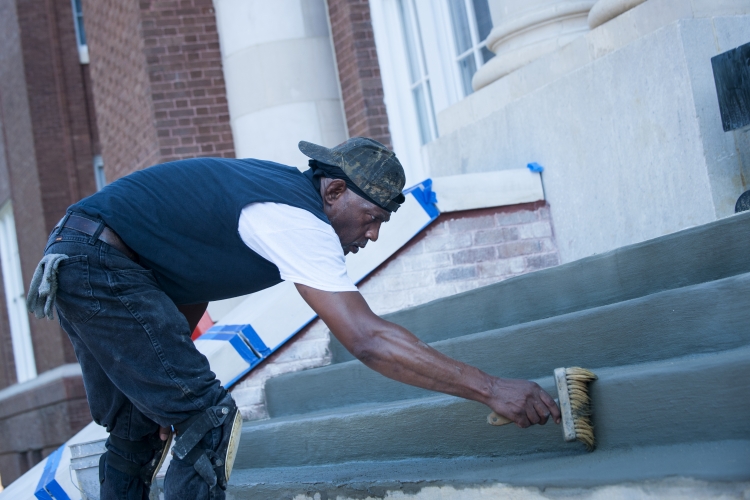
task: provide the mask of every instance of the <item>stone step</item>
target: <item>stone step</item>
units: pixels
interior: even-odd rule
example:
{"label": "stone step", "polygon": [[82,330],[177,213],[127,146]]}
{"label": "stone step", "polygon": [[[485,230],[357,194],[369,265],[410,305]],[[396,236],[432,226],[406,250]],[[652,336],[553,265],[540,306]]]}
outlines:
{"label": "stone step", "polygon": [[[584,366],[592,369],[638,363],[735,348],[750,344],[750,273],[666,291],[635,299],[537,321],[433,343],[433,347],[450,356],[478,367],[494,375],[515,378],[531,378],[551,374],[554,368],[561,366]],[[266,398],[270,417],[300,414],[371,402],[384,402],[431,396],[435,393],[392,381],[371,370],[357,360],[316,369],[288,374],[268,380],[266,387]]]}
{"label": "stone step", "polygon": [[[710,223],[559,266],[516,277],[502,282],[387,315],[386,319],[404,326],[427,343],[542,319],[632,299],[667,290],[720,279],[750,271],[750,212],[744,212]],[[332,338],[331,347],[333,363],[349,361],[353,358],[338,341]]]}
{"label": "stone step", "polygon": [[[235,500],[292,499],[304,494],[311,498],[389,498],[388,493],[416,494],[424,488],[453,487],[458,490],[479,486],[486,487],[499,483],[516,487],[551,488],[559,494],[555,498],[581,498],[587,491],[569,491],[566,497],[564,489],[589,489],[613,484],[647,482],[647,488],[653,488],[653,483],[664,478],[689,477],[693,488],[696,481],[707,481],[713,484],[750,481],[750,440],[727,440],[599,450],[593,453],[578,453],[561,456],[529,455],[506,457],[444,459],[420,459],[374,462],[353,462],[331,465],[234,470],[227,493]],[[541,498],[534,489],[527,496],[519,496],[519,490],[501,491],[495,496],[484,495],[480,498]],[[435,494],[434,498],[451,498]]]}
{"label": "stone step", "polygon": [[[567,456],[587,453],[579,443],[563,443],[560,427],[553,424],[523,430],[514,426],[492,427],[486,423],[487,408],[480,404],[448,396],[426,398],[388,403],[376,403],[317,413],[247,423],[243,427],[242,441],[235,464],[236,470],[332,464],[356,461],[386,461],[434,458],[527,456],[536,453]],[[750,419],[744,417],[750,412],[750,346],[737,349],[625,366],[596,369],[600,379],[592,385],[593,411],[599,450],[605,451],[636,447],[750,438]],[[547,390],[552,391],[552,376],[536,380]]]}

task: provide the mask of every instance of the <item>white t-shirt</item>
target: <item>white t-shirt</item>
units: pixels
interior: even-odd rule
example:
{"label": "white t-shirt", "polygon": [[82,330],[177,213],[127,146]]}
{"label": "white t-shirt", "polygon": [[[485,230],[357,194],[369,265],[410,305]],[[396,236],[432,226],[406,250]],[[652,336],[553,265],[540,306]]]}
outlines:
{"label": "white t-shirt", "polygon": [[325,223],[306,210],[279,203],[254,203],[243,208],[240,216],[238,230],[242,239],[249,248],[278,267],[283,280],[305,285],[319,290],[333,292],[358,291],[347,274],[344,253],[339,239],[330,225]]}

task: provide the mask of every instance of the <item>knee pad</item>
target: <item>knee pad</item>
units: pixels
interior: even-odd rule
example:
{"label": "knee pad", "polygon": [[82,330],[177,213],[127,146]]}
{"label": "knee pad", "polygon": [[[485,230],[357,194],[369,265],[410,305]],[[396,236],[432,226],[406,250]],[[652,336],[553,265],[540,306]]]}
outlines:
{"label": "knee pad", "polygon": [[[211,407],[180,424],[175,426],[178,436],[175,441],[173,452],[174,456],[193,465],[198,473],[211,488],[217,485],[225,491],[231,473],[240,439],[242,419],[237,407],[231,396],[227,394],[217,406]],[[220,443],[216,450],[203,448],[201,441],[206,434],[216,428],[221,428],[222,433]]]}
{"label": "knee pad", "polygon": [[105,470],[107,465],[119,471],[134,477],[140,478],[147,486],[151,485],[164,461],[172,440],[172,432],[166,441],[161,441],[158,431],[138,441],[129,441],[110,434],[107,442],[122,452],[137,454],[153,452],[152,458],[146,463],[142,465],[126,459],[122,456],[108,450],[100,457],[99,468],[99,479],[102,484],[105,479]]}

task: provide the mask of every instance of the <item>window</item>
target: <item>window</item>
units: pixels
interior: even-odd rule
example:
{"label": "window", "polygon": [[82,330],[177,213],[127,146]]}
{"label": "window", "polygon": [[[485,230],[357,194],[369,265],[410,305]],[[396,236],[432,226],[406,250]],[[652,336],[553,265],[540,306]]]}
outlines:
{"label": "window", "polygon": [[104,163],[101,155],[95,155],[93,160],[93,164],[97,191],[102,189],[107,184],[106,179],[104,168]]}
{"label": "window", "polygon": [[487,0],[448,0],[455,48],[457,70],[462,92],[464,96],[471,94],[473,90],[471,83],[474,75],[479,67],[490,60],[495,55],[486,46],[485,41],[492,28],[492,23]]}
{"label": "window", "polygon": [[371,16],[391,134],[394,149],[407,170],[407,182],[419,182],[429,175],[426,156],[421,147],[439,137],[438,118],[440,112],[473,92],[471,81],[476,71],[494,55],[486,47],[484,42],[493,27],[487,0],[370,0]]}
{"label": "window", "polygon": [[83,20],[83,15],[81,3],[81,0],[71,0],[72,4],[73,17],[79,54],[79,59],[81,64],[89,64],[89,56],[87,43]]}
{"label": "window", "polygon": [[0,211],[0,257],[8,316],[17,377],[19,384],[37,376],[28,318],[28,314],[26,310],[24,288],[12,207],[9,201]]}
{"label": "window", "polygon": [[426,144],[437,137],[437,129],[435,121],[429,75],[427,71],[419,20],[415,9],[414,0],[398,0],[401,21],[409,70],[410,91],[412,95],[420,132],[421,144]]}

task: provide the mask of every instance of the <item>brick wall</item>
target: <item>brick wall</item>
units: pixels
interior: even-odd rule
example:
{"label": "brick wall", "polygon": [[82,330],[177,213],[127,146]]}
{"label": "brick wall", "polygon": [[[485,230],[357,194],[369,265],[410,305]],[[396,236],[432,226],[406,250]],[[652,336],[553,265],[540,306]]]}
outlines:
{"label": "brick wall", "polygon": [[212,0],[150,1],[141,0],[142,33],[152,93],[159,147],[160,162],[197,156],[235,157],[229,118],[216,23]]}
{"label": "brick wall", "polygon": [[349,136],[365,136],[373,138],[391,148],[391,140],[383,94],[383,88],[371,21],[368,0],[328,0],[328,6],[331,29]]}
{"label": "brick wall", "polygon": [[[7,190],[11,193],[24,283],[28,283],[43,251],[48,233],[64,213],[67,206],[94,191],[95,183],[93,174],[91,132],[83,72],[79,63],[70,2],[54,2],[43,0],[1,0],[0,5],[0,118],[7,171]],[[31,320],[31,331],[38,373],[75,360],[71,344],[58,325],[48,321]]]}
{"label": "brick wall", "polygon": [[[46,0],[0,0],[0,117],[2,161],[0,175],[2,203],[10,199],[12,203],[24,283],[28,283],[43,251],[48,234],[68,206],[95,191],[93,160],[96,144],[90,97],[87,92],[87,73],[79,61],[71,3]],[[85,398],[46,385],[26,393],[24,384],[7,387],[16,397],[0,400],[0,474],[6,484],[68,438],[90,418]],[[69,339],[56,322],[30,318],[30,328],[37,370],[43,378],[56,368],[76,361]],[[15,370],[4,298],[0,293],[0,355],[2,359],[2,386],[15,383]],[[34,410],[36,402],[54,398],[63,393],[63,398],[39,411]],[[5,425],[6,417],[16,422],[11,428]]]}
{"label": "brick wall", "polygon": [[94,91],[106,173],[109,181],[157,163],[198,156],[234,157],[234,153],[215,17],[211,0],[142,0],[138,2],[121,2],[117,0],[84,0],[84,21],[88,35]]}
{"label": "brick wall", "polygon": [[103,0],[83,0],[82,4],[89,51],[92,84],[106,177],[110,181],[136,170],[152,165],[158,161],[158,144],[153,114],[143,41],[140,35],[140,12],[139,3],[135,1]]}
{"label": "brick wall", "polygon": [[[358,285],[361,292],[374,312],[381,315],[507,279],[514,276],[557,265],[559,260],[550,218],[549,207],[543,203],[531,203],[504,207],[444,214]],[[268,378],[281,374],[325,365],[330,362],[328,329],[322,321],[316,319],[292,341],[278,351],[233,388],[232,392],[246,419],[254,420],[267,417],[263,389]]]}

